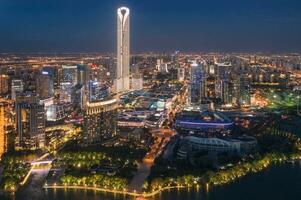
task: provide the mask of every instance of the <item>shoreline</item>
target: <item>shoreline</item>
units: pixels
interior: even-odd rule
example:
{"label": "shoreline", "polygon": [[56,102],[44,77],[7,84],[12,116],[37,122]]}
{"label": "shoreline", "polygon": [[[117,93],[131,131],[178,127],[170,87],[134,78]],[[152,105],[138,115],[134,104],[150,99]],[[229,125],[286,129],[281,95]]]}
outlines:
{"label": "shoreline", "polygon": [[[152,192],[146,192],[140,193],[133,191],[133,192],[126,190],[122,191],[118,190],[112,190],[98,187],[90,186],[76,186],[58,185],[53,185],[49,186],[44,185],[43,188],[44,190],[51,189],[55,190],[58,189],[76,189],[85,190],[98,191],[106,193],[118,194],[131,196],[136,197],[143,197],[147,198],[148,197],[152,197],[166,190],[175,189],[184,189],[193,188],[193,186],[174,186],[164,187],[160,189],[156,190]],[[194,187],[199,190],[200,186],[199,186]]]}
{"label": "shoreline", "polygon": [[[50,189],[54,190],[59,189],[65,189],[63,190],[74,189],[85,190],[98,191],[106,193],[125,195],[135,197],[143,197],[145,198],[152,197],[163,192],[167,190],[174,189],[190,189],[192,188],[199,189],[203,186],[200,185],[204,185],[207,187],[211,186],[224,185],[233,182],[249,174],[256,173],[263,171],[263,170],[268,168],[273,164],[277,164],[277,160],[276,162],[272,162],[270,163],[265,167],[260,170],[255,172],[253,171],[248,172],[242,176],[238,176],[225,182],[216,183],[194,184],[187,184],[189,185],[178,184],[180,185],[162,187],[152,191],[148,192],[144,192],[140,193],[135,191],[136,190],[130,191],[125,189],[123,190],[118,190],[103,188],[95,186],[75,185],[59,185],[55,184],[53,185],[49,185],[45,184],[42,189],[46,189],[44,190]],[[296,157],[298,158],[290,158],[278,160],[278,162],[284,163],[288,161],[301,161],[301,157]]]}

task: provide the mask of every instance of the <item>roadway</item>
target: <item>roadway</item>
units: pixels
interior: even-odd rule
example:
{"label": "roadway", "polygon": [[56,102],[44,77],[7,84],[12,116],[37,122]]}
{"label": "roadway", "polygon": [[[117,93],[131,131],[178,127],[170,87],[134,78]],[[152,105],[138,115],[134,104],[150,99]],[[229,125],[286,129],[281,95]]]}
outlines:
{"label": "roadway", "polygon": [[129,186],[128,189],[129,191],[142,192],[142,187],[146,178],[147,178],[150,173],[152,167],[154,163],[154,161],[163,151],[166,145],[170,139],[170,137],[174,135],[174,132],[168,129],[159,129],[151,131],[152,134],[155,139],[155,141],[150,150],[145,156],[143,159],[143,161],[139,163],[138,169],[131,181]]}

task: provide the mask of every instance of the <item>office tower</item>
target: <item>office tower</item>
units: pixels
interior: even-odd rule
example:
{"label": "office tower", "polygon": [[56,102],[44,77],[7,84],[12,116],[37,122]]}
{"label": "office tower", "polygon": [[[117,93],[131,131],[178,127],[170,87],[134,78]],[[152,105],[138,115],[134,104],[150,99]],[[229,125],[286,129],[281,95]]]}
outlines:
{"label": "office tower", "polygon": [[50,97],[54,96],[54,88],[56,76],[56,70],[54,68],[50,67],[43,67],[41,72],[43,75],[47,75],[47,76],[49,80],[49,84],[47,84],[49,88],[48,91],[49,91],[49,95]]}
{"label": "office tower", "polygon": [[232,94],[234,102],[235,103],[240,106],[243,105],[249,105],[251,101],[250,88],[251,90],[250,82],[248,78],[243,76],[237,76],[239,77],[234,77],[233,84],[233,90]]}
{"label": "office tower", "polygon": [[99,143],[116,135],[117,125],[117,108],[118,104],[116,99],[112,99],[108,100],[95,102],[87,102],[87,104],[85,108],[84,121],[84,129],[86,136],[86,143],[88,144],[92,144]]}
{"label": "office tower", "polygon": [[194,62],[191,64],[190,75],[189,91],[188,98],[188,103],[191,105],[200,105],[202,101],[206,96],[206,76],[203,64],[202,66],[201,66],[195,62]]}
{"label": "office tower", "polygon": [[18,79],[14,79],[13,81],[12,79],[11,92],[11,97],[14,101],[15,100],[18,93],[22,93],[24,89],[23,85],[23,81]]}
{"label": "office tower", "polygon": [[240,94],[240,79],[241,78],[237,77],[234,76],[232,80],[230,91],[230,94],[232,98],[232,103],[236,104],[237,105],[239,104]]}
{"label": "office tower", "polygon": [[240,105],[250,105],[251,101],[251,97],[250,93],[251,87],[250,82],[248,78],[244,76],[243,76],[241,77],[240,78]]}
{"label": "office tower", "polygon": [[110,56],[107,60],[106,64],[105,62],[104,65],[104,66],[107,70],[107,75],[110,80],[114,80],[116,77],[117,76],[116,67],[113,67],[117,64],[114,61],[114,57]]}
{"label": "office tower", "polygon": [[30,148],[43,147],[45,140],[45,114],[44,105],[40,105],[37,98],[33,96],[21,96],[17,97],[15,105],[16,121],[16,125],[18,137],[18,145],[21,147]]}
{"label": "office tower", "polygon": [[225,63],[217,63],[216,66],[216,76],[215,91],[216,97],[220,99],[222,103],[227,104],[231,103],[230,92],[229,93],[230,77],[230,72],[231,64]]}
{"label": "office tower", "polygon": [[103,100],[109,97],[109,89],[106,85],[99,83],[101,82],[93,81],[89,81],[88,99],[89,102],[96,102],[102,100]]}
{"label": "office tower", "polygon": [[9,88],[9,76],[5,75],[0,75],[0,95],[3,95],[8,94]]}
{"label": "office tower", "polygon": [[63,65],[60,71],[60,102],[65,103],[71,103],[72,101],[72,95],[74,87],[78,84],[78,67],[75,65],[70,66],[68,65]]}
{"label": "office tower", "polygon": [[13,127],[12,124],[12,103],[5,100],[0,99],[0,158],[5,153],[6,153],[9,147],[9,137],[12,136]]}
{"label": "office tower", "polygon": [[130,57],[130,36],[129,38],[130,30],[129,31],[130,23],[129,19],[130,20],[129,16],[130,12],[128,8],[124,7],[122,7],[117,10],[117,71],[117,76],[115,81],[116,91],[118,92],[122,92],[126,91],[130,89],[129,73]]}
{"label": "office tower", "polygon": [[49,98],[54,96],[54,76],[50,75],[47,71],[41,71],[41,74],[37,75],[36,84],[36,92],[40,99],[44,99]]}
{"label": "office tower", "polygon": [[227,104],[231,103],[230,95],[229,90],[229,81],[228,79],[218,78],[217,77],[215,88],[216,97],[220,99],[223,104]]}

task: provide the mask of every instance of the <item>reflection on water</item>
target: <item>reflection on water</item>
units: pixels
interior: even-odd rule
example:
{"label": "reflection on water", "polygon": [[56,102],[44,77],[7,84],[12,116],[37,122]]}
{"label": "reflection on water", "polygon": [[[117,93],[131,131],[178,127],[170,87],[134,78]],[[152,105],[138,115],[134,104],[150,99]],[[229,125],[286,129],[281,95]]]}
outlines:
{"label": "reflection on water", "polygon": [[237,181],[226,185],[214,187],[209,187],[209,194],[204,191],[205,189],[198,192],[194,191],[189,192],[185,191],[174,192],[174,191],[162,193],[157,199],[163,200],[167,199],[180,200],[182,199],[197,200],[201,199],[208,200],[262,200],[260,199],[266,200],[270,199],[277,200],[297,200],[301,199],[301,186],[300,182],[301,178],[301,162],[296,162],[293,164],[286,164],[279,166],[275,166],[262,172],[255,174],[248,175]]}
{"label": "reflection on water", "polygon": [[[275,166],[260,173],[249,175],[233,183],[216,187],[210,187],[208,193],[204,187],[198,190],[191,189],[189,192],[183,189],[166,191],[151,198],[151,200],[197,200],[201,199],[206,200],[225,200],[229,199],[234,200],[259,200],[263,199],[284,200],[282,199],[291,200],[296,200],[301,199],[301,186],[300,182],[301,178],[301,163],[298,162],[293,164],[284,164],[280,166]],[[38,200],[42,199],[49,200],[100,200],[133,200],[134,198],[122,195],[104,193],[95,191],[81,190],[38,190],[36,189],[29,192],[20,191],[16,195],[8,197],[0,196],[0,200]]]}

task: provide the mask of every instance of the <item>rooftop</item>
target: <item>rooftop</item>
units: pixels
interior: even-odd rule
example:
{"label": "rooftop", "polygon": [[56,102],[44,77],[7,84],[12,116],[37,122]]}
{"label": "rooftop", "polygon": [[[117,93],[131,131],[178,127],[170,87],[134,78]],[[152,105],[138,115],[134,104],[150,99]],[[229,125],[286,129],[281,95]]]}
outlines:
{"label": "rooftop", "polygon": [[197,111],[184,111],[176,116],[176,120],[184,122],[206,123],[232,123],[232,122],[228,117],[221,113],[216,111],[201,111],[203,112]]}

